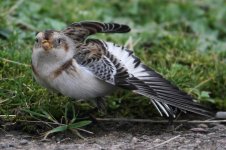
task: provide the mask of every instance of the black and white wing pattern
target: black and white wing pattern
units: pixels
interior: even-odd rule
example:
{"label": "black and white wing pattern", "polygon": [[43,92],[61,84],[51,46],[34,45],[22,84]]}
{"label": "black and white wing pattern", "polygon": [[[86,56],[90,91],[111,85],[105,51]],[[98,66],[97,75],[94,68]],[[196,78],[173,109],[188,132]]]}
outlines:
{"label": "black and white wing pattern", "polygon": [[85,44],[80,46],[78,50],[74,57],[79,64],[84,66],[94,74],[96,75],[96,77],[109,83],[113,85],[127,89],[134,90],[142,89],[144,93],[148,94],[153,93],[151,94],[155,95],[155,92],[148,86],[144,84],[144,82],[135,77],[131,74],[129,73],[127,69],[114,55],[109,52],[103,44],[105,43],[99,40],[90,39],[88,40],[87,40]]}
{"label": "black and white wing pattern", "polygon": [[98,78],[116,86],[132,90],[137,93],[145,96],[150,98],[151,101],[162,116],[171,117],[175,117],[174,109],[177,108],[184,111],[188,111],[207,116],[213,115],[205,108],[192,100],[192,97],[183,92],[169,82],[160,75],[153,70],[149,68],[141,62],[139,58],[134,55],[133,52],[123,47],[118,46],[112,43],[105,42],[98,40],[87,40],[86,44],[81,47],[81,51],[74,57],[79,64],[83,65],[92,72]]}
{"label": "black and white wing pattern", "polygon": [[70,25],[62,32],[74,40],[78,42],[83,42],[87,37],[96,33],[125,33],[130,31],[131,30],[129,26],[115,23],[104,23],[93,21],[84,21],[80,22],[77,22]]}
{"label": "black and white wing pattern", "polygon": [[188,111],[199,114],[207,116],[212,116],[213,114],[204,107],[201,105],[193,101],[193,98],[173,85],[167,80],[165,79],[159,74],[141,62],[139,58],[134,55],[132,51],[129,50],[124,47],[118,46],[112,43],[106,42],[105,45],[107,50],[117,58],[127,69],[129,74],[131,74],[139,80],[143,82],[145,86],[147,86],[151,88],[155,93],[155,96],[151,93],[147,94],[142,91],[144,90],[134,90],[134,92],[138,93],[145,96],[149,97],[151,101],[156,108],[162,116],[164,115],[167,117],[171,117],[175,118],[176,116],[176,109],[178,108],[183,111]]}

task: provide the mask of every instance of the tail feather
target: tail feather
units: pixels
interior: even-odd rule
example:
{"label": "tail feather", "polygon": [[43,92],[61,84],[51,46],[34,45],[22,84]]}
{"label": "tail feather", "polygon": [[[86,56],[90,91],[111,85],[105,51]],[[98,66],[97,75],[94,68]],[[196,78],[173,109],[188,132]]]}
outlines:
{"label": "tail feather", "polygon": [[178,108],[183,111],[187,111],[191,112],[205,116],[209,117],[213,117],[214,115],[214,113],[213,113],[207,108],[195,102],[194,102],[191,104],[187,104],[180,102],[182,103],[175,103],[175,102],[172,98],[171,100],[167,99],[166,99],[162,97],[163,98],[154,98],[158,101],[162,101],[161,102],[177,108]]}
{"label": "tail feather", "polygon": [[153,99],[150,99],[153,104],[160,114],[162,117],[163,115],[163,114],[167,117],[171,118],[175,118],[176,116],[175,111],[174,113],[174,109],[173,111],[172,108],[166,104],[159,102]]}

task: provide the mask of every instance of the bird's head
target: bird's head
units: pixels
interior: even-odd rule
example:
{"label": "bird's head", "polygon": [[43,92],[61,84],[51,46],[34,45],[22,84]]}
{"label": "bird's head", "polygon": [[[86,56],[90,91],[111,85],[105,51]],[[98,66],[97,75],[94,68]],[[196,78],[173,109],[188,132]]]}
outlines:
{"label": "bird's head", "polygon": [[48,61],[58,61],[66,59],[70,59],[67,57],[73,57],[74,45],[73,40],[71,39],[63,33],[59,31],[51,30],[47,30],[43,32],[38,32],[36,35],[35,43],[33,49],[33,55],[35,55],[37,57],[41,57],[43,62],[43,59],[48,59]]}

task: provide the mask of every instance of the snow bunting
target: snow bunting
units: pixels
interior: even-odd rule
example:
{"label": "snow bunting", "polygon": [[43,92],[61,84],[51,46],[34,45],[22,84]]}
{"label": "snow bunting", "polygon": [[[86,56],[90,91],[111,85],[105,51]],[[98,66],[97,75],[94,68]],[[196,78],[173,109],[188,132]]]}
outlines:
{"label": "snow bunting", "polygon": [[103,23],[91,21],[84,21],[69,25],[66,29],[61,31],[49,30],[37,33],[35,42],[32,53],[32,68],[34,77],[39,84],[50,90],[58,92],[66,96],[76,99],[84,99],[93,101],[98,103],[101,98],[109,94],[119,88],[123,88],[134,92],[149,98],[162,117],[163,116],[175,118],[176,114],[175,110],[189,111],[195,113],[207,116],[211,116],[211,113],[198,103],[194,102],[191,96],[180,90],[153,70],[141,62],[139,58],[135,56],[133,52],[122,46],[96,39],[87,39],[87,37],[96,33],[125,33],[130,31],[130,28],[126,25],[114,23]]}

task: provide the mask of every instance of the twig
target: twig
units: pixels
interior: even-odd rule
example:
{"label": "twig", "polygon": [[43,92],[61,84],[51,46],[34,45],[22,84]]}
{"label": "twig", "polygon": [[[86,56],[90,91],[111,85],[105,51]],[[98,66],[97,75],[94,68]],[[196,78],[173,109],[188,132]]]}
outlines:
{"label": "twig", "polygon": [[34,123],[40,123],[45,124],[50,127],[53,128],[52,124],[53,125],[63,125],[63,124],[51,122],[43,121],[40,120],[36,121],[23,120],[19,120],[16,122],[21,122]]}
{"label": "twig", "polygon": [[0,81],[11,80],[9,81],[13,80],[17,80],[16,79],[25,77],[24,74],[23,76],[19,76],[12,78],[0,78]]}
{"label": "twig", "polygon": [[[136,119],[120,118],[96,118],[97,121],[107,121],[122,122],[133,122],[148,123],[169,123],[169,120],[158,120],[142,119]],[[226,123],[226,120],[175,120],[172,122],[177,123],[189,123],[193,124],[206,123]]]}
{"label": "twig", "polygon": [[3,61],[15,64],[27,67],[32,67],[30,65],[18,62],[4,58],[0,57],[0,60],[4,60]]}
{"label": "twig", "polygon": [[[0,105],[5,102],[9,100],[9,99],[2,100],[0,97]],[[0,116],[1,116],[1,115],[0,114]]]}
{"label": "twig", "polygon": [[168,140],[156,145],[153,147],[149,148],[149,150],[152,149],[156,148],[170,142],[170,141],[174,140],[179,137],[181,136],[179,135],[176,136]]}
{"label": "twig", "polygon": [[0,115],[0,117],[5,118],[10,117],[15,118],[17,116],[15,115]]}
{"label": "twig", "polygon": [[77,130],[85,132],[91,134],[95,134],[92,132],[81,128],[77,128]]}
{"label": "twig", "polygon": [[9,20],[12,22],[15,22],[16,24],[26,28],[27,29],[33,31],[37,31],[35,32],[40,31],[32,25],[25,22],[21,20],[14,17],[9,16],[8,19]]}
{"label": "twig", "polygon": [[10,14],[16,10],[24,1],[25,0],[20,0],[16,2],[15,5],[14,5],[9,9],[8,14]]}
{"label": "twig", "polygon": [[[35,123],[41,123],[50,125],[50,124],[53,125],[64,125],[64,124],[53,122],[42,121],[40,120],[35,121],[23,120],[18,120],[18,122],[22,122]],[[53,126],[51,126],[51,127],[52,127]]]}
{"label": "twig", "polygon": [[24,1],[25,0],[18,0],[7,12],[2,15],[9,15],[17,9]]}

